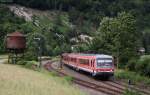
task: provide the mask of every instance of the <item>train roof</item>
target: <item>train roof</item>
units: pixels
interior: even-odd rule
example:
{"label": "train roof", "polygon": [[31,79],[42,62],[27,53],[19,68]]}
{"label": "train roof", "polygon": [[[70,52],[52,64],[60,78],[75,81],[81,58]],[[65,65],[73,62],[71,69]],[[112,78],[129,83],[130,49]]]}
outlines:
{"label": "train roof", "polygon": [[99,54],[95,56],[98,58],[114,58],[112,56],[103,54]]}
{"label": "train roof", "polygon": [[101,58],[112,58],[112,56],[104,54],[81,54],[81,56],[94,56],[98,58],[100,57]]}
{"label": "train roof", "polygon": [[70,53],[69,56],[78,57],[76,56],[81,57],[83,56],[84,57],[90,57],[103,58],[114,58],[110,55],[102,54],[90,54],[78,53]]}

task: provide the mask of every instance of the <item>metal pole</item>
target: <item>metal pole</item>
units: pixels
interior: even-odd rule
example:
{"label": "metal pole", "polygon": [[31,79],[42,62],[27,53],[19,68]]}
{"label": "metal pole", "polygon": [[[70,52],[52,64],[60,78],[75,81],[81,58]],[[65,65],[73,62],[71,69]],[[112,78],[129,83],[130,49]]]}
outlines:
{"label": "metal pole", "polygon": [[38,59],[39,63],[39,67],[40,69],[42,64],[41,61],[41,52],[42,54],[41,49],[41,39],[39,38],[33,38],[38,41],[38,47],[39,45],[38,50],[39,50],[38,53]]}
{"label": "metal pole", "polygon": [[39,60],[40,64],[39,62],[39,67],[40,69],[42,64],[41,61],[41,45],[39,45]]}

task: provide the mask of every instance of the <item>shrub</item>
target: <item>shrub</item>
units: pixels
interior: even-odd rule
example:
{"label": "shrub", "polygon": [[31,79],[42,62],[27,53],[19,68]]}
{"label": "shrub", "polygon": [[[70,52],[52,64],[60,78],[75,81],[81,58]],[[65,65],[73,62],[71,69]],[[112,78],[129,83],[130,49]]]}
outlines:
{"label": "shrub", "polygon": [[115,77],[118,79],[128,79],[126,80],[130,79],[134,85],[135,84],[141,82],[142,82],[146,85],[149,85],[150,83],[150,79],[148,77],[142,76],[141,75],[136,73],[136,72],[127,71],[123,70],[116,70],[115,73]]}
{"label": "shrub", "polygon": [[150,60],[149,58],[146,69],[145,70],[145,75],[149,76],[150,78]]}
{"label": "shrub", "polygon": [[135,69],[135,67],[137,63],[137,59],[133,58],[134,59],[129,60],[128,65],[127,63],[126,68],[132,71],[136,70]]}
{"label": "shrub", "polygon": [[145,57],[141,57],[139,61],[137,63],[135,68],[137,72],[138,72],[143,75],[150,76],[150,57],[143,56]]}
{"label": "shrub", "polygon": [[23,65],[23,67],[35,70],[39,70],[38,69],[37,67],[39,63],[35,61],[28,61],[20,60],[22,61],[18,61],[17,64],[19,65]]}
{"label": "shrub", "polygon": [[16,63],[19,65],[23,65],[27,64],[27,61],[21,60]]}
{"label": "shrub", "polygon": [[26,60],[31,60],[29,61],[33,60],[37,60],[37,54],[36,56],[34,52],[33,54],[33,50],[32,52],[26,52],[24,58]]}

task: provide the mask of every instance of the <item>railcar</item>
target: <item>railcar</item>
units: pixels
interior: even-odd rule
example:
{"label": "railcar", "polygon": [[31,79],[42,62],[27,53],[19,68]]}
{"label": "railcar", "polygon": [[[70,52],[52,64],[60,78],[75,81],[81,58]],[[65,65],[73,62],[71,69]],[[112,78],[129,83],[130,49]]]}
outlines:
{"label": "railcar", "polygon": [[93,76],[97,76],[102,75],[108,77],[110,77],[114,75],[114,66],[113,57],[109,55],[101,54],[87,54],[71,53],[66,53],[62,54],[62,60],[63,64],[70,66],[76,69],[77,70],[81,70],[87,72],[88,72]]}

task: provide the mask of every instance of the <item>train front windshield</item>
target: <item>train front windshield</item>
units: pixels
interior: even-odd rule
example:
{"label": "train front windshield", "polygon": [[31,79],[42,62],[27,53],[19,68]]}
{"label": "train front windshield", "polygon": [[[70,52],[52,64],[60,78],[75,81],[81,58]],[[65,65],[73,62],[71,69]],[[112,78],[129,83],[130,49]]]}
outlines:
{"label": "train front windshield", "polygon": [[101,59],[103,58],[98,58],[97,61],[97,68],[111,68],[113,65],[112,59],[110,58],[105,58]]}

